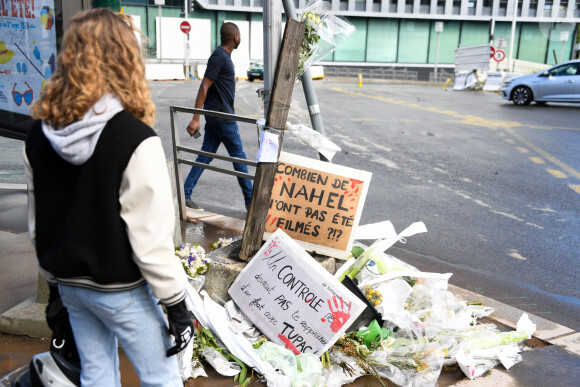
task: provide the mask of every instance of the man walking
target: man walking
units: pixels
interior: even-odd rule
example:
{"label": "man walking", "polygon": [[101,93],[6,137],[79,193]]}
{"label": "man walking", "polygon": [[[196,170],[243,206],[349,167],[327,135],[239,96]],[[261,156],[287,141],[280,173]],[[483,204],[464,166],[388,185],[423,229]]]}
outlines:
{"label": "man walking", "polygon": [[[223,23],[220,30],[221,44],[211,55],[196,98],[195,108],[200,108],[234,114],[235,82],[235,73],[233,63],[231,59],[231,53],[239,46],[241,39],[239,28],[233,23]],[[202,151],[215,153],[222,142],[231,157],[246,158],[236,121],[206,116],[206,120]],[[184,186],[186,205],[192,208],[198,208],[191,198],[192,193],[204,169],[199,167],[193,166],[186,179]],[[243,193],[246,209],[249,209],[252,191],[252,184],[249,179],[238,177],[238,181]],[[200,129],[199,114],[195,114],[187,127],[187,132],[192,136]],[[233,162],[234,169],[239,172],[248,173],[247,165]],[[199,155],[195,161],[208,165],[214,158]]]}

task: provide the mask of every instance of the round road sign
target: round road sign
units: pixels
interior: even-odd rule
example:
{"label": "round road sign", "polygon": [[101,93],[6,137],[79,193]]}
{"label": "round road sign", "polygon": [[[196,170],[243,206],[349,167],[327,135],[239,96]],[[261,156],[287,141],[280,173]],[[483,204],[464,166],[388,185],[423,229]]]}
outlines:
{"label": "round road sign", "polygon": [[186,34],[190,32],[191,28],[190,24],[186,21],[183,21],[180,25],[180,30],[184,33]]}
{"label": "round road sign", "polygon": [[502,50],[498,50],[494,53],[493,57],[496,62],[500,62],[504,60],[505,58],[505,52]]}
{"label": "round road sign", "polygon": [[493,46],[490,46],[490,58],[493,58],[496,50],[495,49]]}

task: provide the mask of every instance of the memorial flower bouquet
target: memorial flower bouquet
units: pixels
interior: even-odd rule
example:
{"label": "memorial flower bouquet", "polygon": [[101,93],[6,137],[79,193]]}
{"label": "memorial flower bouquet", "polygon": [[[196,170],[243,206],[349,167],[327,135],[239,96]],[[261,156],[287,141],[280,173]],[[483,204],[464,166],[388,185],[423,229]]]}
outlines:
{"label": "memorial flower bouquet", "polygon": [[343,41],[355,31],[355,27],[347,21],[336,16],[331,13],[331,5],[328,1],[315,0],[311,0],[301,14],[300,19],[306,26],[303,42],[300,54],[297,77],[300,77],[310,66],[314,62],[324,58],[337,48],[339,44]]}
{"label": "memorial flower bouquet", "polygon": [[323,28],[323,24],[320,16],[315,13],[316,12],[306,12],[302,15],[301,22],[305,23],[306,27],[300,54],[298,69],[298,76],[302,75],[306,69],[305,64],[312,58],[315,53],[317,48],[317,44],[320,39],[320,32]]}
{"label": "memorial flower bouquet", "polygon": [[187,275],[192,278],[205,273],[210,269],[210,260],[206,257],[204,248],[195,243],[193,244],[185,243],[175,247],[175,254],[179,259]]}

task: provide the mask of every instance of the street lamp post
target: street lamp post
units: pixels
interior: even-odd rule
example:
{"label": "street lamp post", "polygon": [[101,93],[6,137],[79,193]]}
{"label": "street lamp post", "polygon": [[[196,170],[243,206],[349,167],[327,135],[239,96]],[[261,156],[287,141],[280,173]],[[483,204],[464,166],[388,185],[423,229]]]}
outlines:
{"label": "street lamp post", "polygon": [[562,63],[563,62],[565,45],[569,38],[569,32],[567,31],[561,31],[560,35],[560,39],[562,42],[562,47],[561,52],[560,63]]}
{"label": "street lamp post", "polygon": [[165,5],[165,0],[155,0],[155,4],[158,5],[159,23],[159,32],[158,30],[159,36],[159,58],[161,61],[162,57],[162,37],[161,33],[162,27],[162,6]]}
{"label": "street lamp post", "polygon": [[443,30],[444,26],[444,22],[436,22],[435,25],[435,30],[437,34],[436,49],[435,58],[434,77],[434,81],[437,82],[438,80],[437,76],[438,72],[438,58],[439,52],[440,34]]}
{"label": "street lamp post", "polygon": [[514,43],[515,33],[516,21],[518,6],[518,0],[513,0],[514,4],[513,11],[511,28],[510,47],[507,66],[509,72],[511,66],[513,53]]}

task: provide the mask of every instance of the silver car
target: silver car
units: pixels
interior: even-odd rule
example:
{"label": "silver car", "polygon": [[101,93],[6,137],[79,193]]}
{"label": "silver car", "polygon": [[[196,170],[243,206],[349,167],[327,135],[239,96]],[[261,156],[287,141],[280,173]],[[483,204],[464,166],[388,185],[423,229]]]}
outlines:
{"label": "silver car", "polygon": [[517,105],[527,105],[533,101],[539,104],[547,102],[580,102],[580,60],[572,60],[552,67],[538,74],[526,75],[518,77],[513,79],[503,86],[500,92],[501,98],[511,100]]}

